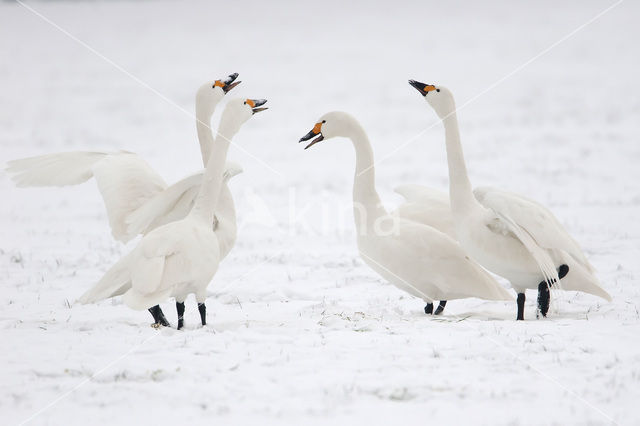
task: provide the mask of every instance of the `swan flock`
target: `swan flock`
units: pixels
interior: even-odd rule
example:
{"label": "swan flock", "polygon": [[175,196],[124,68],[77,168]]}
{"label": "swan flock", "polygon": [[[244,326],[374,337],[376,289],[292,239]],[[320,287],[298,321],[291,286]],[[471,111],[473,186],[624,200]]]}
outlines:
{"label": "swan flock", "polygon": [[[547,317],[552,296],[559,290],[579,291],[611,300],[581,248],[549,210],[537,202],[518,194],[491,187],[472,188],[466,169],[453,94],[446,87],[408,80],[444,124],[449,181],[449,195],[415,182],[394,188],[406,201],[390,213],[382,202],[376,188],[374,154],[366,132],[356,118],[345,112],[335,111],[322,115],[299,142],[306,142],[305,150],[325,140],[339,138],[350,140],[355,150],[355,171],[353,183],[353,207],[358,251],[365,264],[391,284],[423,301],[425,314],[441,315],[448,301],[472,297],[494,301],[513,301],[514,295],[496,280],[496,276],[504,278],[515,292],[517,309],[516,320],[524,320],[525,293],[528,288],[537,292],[537,316]],[[236,209],[229,184],[232,177],[242,172],[241,166],[227,160],[227,152],[236,134],[256,113],[266,110],[264,99],[236,98],[227,101],[216,132],[209,125],[217,106],[239,82],[237,73],[222,79],[206,82],[196,92],[195,113],[197,133],[203,168],[170,185],[138,155],[129,151],[101,152],[78,151],[49,154],[10,161],[7,170],[18,187],[77,185],[94,178],[103,199],[113,238],[124,243],[139,238],[134,248],[108,269],[101,279],[78,298],[79,303],[93,303],[121,295],[124,303],[132,309],[150,311],[156,327],[171,326],[159,304],[175,298],[178,330],[184,327],[185,300],[190,293],[195,295],[202,325],[206,325],[206,300],[207,288],[224,259],[234,247],[237,237]]]}

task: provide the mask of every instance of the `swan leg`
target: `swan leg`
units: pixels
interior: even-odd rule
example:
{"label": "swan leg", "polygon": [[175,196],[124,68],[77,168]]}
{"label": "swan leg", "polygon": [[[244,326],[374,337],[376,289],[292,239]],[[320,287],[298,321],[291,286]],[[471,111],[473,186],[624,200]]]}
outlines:
{"label": "swan leg", "polygon": [[154,319],[154,326],[162,326],[169,327],[170,325],[165,316],[159,305],[156,305],[148,309],[149,311],[152,315]]}
{"label": "swan leg", "polygon": [[538,306],[538,311],[537,316],[538,318],[540,313],[544,317],[546,317],[549,309],[550,301],[550,285],[544,281],[539,284],[538,289],[538,296],[537,300]]}
{"label": "swan leg", "polygon": [[427,303],[427,304],[424,309],[426,315],[427,314],[433,314],[433,303]]}
{"label": "swan leg", "polygon": [[440,301],[438,306],[435,312],[434,311],[434,315],[440,315],[443,311],[446,305],[447,301],[445,299],[444,301]]}
{"label": "swan leg", "polygon": [[524,311],[525,297],[525,293],[518,293],[517,298],[517,303],[518,309],[517,316],[517,320],[524,320]]}
{"label": "swan leg", "polygon": [[198,308],[201,318],[202,325],[205,326],[206,324],[206,307],[204,302],[200,303],[198,303]]}
{"label": "swan leg", "polygon": [[178,318],[178,324],[177,329],[179,330],[183,328],[184,324],[184,318],[185,306],[184,302],[185,301],[181,302],[176,301],[176,307]]}
{"label": "swan leg", "polygon": [[[543,281],[539,283],[538,288],[538,297],[537,301],[538,305],[538,312],[544,317],[546,317],[549,309],[550,303],[550,288],[556,281],[555,279],[550,281]],[[569,271],[568,265],[562,264],[558,269],[558,277],[561,279],[565,277]]]}

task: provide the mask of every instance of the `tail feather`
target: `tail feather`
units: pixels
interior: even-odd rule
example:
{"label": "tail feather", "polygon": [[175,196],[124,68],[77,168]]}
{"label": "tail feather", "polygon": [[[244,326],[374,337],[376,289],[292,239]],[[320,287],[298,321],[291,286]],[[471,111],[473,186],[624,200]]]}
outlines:
{"label": "tail feather", "polygon": [[131,286],[131,279],[129,267],[129,262],[131,254],[120,259],[116,264],[112,266],[98,282],[78,299],[79,303],[84,304],[93,303],[125,293]]}
{"label": "tail feather", "polygon": [[561,252],[560,256],[563,262],[567,264],[569,268],[567,275],[560,280],[560,289],[565,290],[578,291],[588,293],[602,298],[610,302],[612,301],[612,297],[603,287],[593,271],[593,268],[589,265],[585,265],[566,252]]}
{"label": "tail feather", "polygon": [[144,294],[133,288],[128,289],[123,297],[123,302],[132,309],[137,310],[143,310],[166,301],[171,295],[174,288],[170,288],[150,294]]}
{"label": "tail feather", "polygon": [[102,152],[64,152],[14,160],[7,163],[7,172],[12,175],[12,179],[17,187],[64,186],[80,184],[93,177],[93,166],[109,154]]}
{"label": "tail feather", "polygon": [[477,296],[486,300],[505,301],[513,301],[514,299],[512,293],[500,285],[491,274],[479,265],[475,264],[475,267],[479,274],[482,278],[482,283],[485,288],[482,296]]}

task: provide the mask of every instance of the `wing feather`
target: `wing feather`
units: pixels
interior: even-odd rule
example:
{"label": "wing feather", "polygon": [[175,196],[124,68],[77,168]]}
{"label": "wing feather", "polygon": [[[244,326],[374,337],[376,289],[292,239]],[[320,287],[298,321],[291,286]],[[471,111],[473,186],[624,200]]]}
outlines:
{"label": "wing feather", "polygon": [[596,271],[587,259],[579,244],[571,237],[558,220],[547,208],[532,200],[514,193],[489,187],[480,187],[473,191],[476,198],[482,205],[492,210],[503,219],[509,218],[511,228],[516,225],[519,229],[513,232],[524,230],[529,236],[540,248],[554,251],[561,250],[567,253],[591,272]]}

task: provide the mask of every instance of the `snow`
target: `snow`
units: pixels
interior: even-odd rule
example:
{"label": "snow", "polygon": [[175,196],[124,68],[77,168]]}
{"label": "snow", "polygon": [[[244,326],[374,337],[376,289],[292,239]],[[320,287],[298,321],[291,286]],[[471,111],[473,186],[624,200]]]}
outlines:
{"label": "snow", "polygon": [[[238,242],[210,286],[208,327],[200,328],[194,299],[187,300],[186,330],[153,330],[149,313],[129,310],[118,299],[84,307],[72,303],[130,248],[113,241],[101,200],[93,182],[70,188],[16,189],[2,171],[0,217],[0,418],[6,423],[61,424],[171,423],[350,424],[639,424],[640,380],[639,307],[640,210],[640,96],[637,87],[638,3],[625,1],[527,65],[519,67],[611,5],[613,1],[511,3],[422,2],[381,5],[331,0],[305,5],[283,2],[32,2],[26,3],[83,44],[15,2],[0,2],[0,161],[58,151],[126,149],[141,154],[170,183],[200,168],[193,116],[195,90],[202,82],[238,72],[243,83],[228,95],[268,99],[269,110],[253,117],[236,138],[229,157],[245,169],[232,182],[241,226]],[[588,295],[568,292],[556,300],[549,319],[535,320],[535,294],[529,292],[524,322],[515,323],[515,304],[467,300],[450,302],[441,318],[424,316],[422,302],[385,283],[357,257],[350,203],[354,156],[348,140],[327,140],[306,151],[297,142],[323,113],[337,108],[354,114],[368,131],[378,161],[376,183],[389,209],[402,202],[392,188],[405,183],[421,183],[447,190],[447,176],[442,125],[406,79],[411,79],[448,86],[456,96],[467,163],[474,185],[493,185],[525,194],[549,207],[584,248],[614,300],[611,304]],[[162,305],[169,320],[176,324],[173,302]]]}

